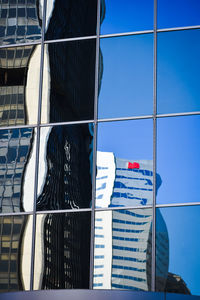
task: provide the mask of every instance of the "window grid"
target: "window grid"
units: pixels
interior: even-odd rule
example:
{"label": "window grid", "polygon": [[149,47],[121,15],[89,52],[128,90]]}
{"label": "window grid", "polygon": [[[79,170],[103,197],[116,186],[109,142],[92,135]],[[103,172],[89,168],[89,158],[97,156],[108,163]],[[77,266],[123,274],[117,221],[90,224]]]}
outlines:
{"label": "window grid", "polygon": [[[91,211],[91,238],[90,269],[90,290],[93,286],[94,252],[95,222],[95,212],[100,211],[105,211],[138,208],[140,207],[106,208],[95,208],[95,192],[96,170],[96,159],[97,137],[97,129],[98,123],[113,121],[149,119],[153,119],[153,172],[154,176],[153,183],[153,205],[144,207],[153,209],[152,259],[152,279],[151,290],[155,292],[155,253],[156,231],[155,225],[156,221],[156,208],[163,207],[199,206],[200,202],[192,203],[156,204],[156,162],[157,158],[156,149],[157,136],[156,135],[158,118],[182,116],[200,115],[200,111],[179,113],[157,114],[157,32],[167,32],[185,30],[200,29],[200,26],[191,26],[171,28],[157,29],[157,0],[154,0],[154,29],[152,30],[138,31],[115,34],[100,35],[100,0],[98,0],[97,27],[97,35],[92,36],[68,38],[59,40],[51,40],[45,41],[44,36],[45,29],[46,7],[47,1],[45,0],[44,3],[42,33],[41,41],[4,45],[0,45],[0,50],[6,48],[13,48],[21,46],[26,46],[41,45],[40,81],[39,86],[38,124],[24,125],[17,125],[17,121],[9,127],[3,124],[0,130],[16,128],[37,128],[37,132],[35,172],[35,178],[34,207],[32,212],[0,213],[0,217],[20,215],[18,216],[29,215],[33,215],[32,257],[31,270],[31,291],[33,288],[34,266],[34,252],[35,244],[36,222],[36,216],[45,213],[78,212],[83,211]],[[94,136],[93,145],[94,149],[93,166],[92,207],[87,209],[69,210],[36,211],[37,186],[39,158],[40,128],[44,127],[74,124],[82,124],[84,123],[94,123]],[[98,119],[97,110],[98,112],[98,75],[99,49],[100,39],[105,38],[125,36],[129,36],[154,33],[154,72],[153,81],[154,91],[153,104],[154,110],[153,115],[130,117],[116,118]],[[41,124],[40,122],[41,114],[42,92],[44,56],[44,48],[45,44],[84,40],[88,40],[89,39],[96,39],[96,59],[95,76],[94,119],[81,121],[64,122]],[[19,106],[19,98],[15,101]],[[9,113],[11,113],[11,101],[10,106]],[[16,13],[20,11],[19,7]]]}

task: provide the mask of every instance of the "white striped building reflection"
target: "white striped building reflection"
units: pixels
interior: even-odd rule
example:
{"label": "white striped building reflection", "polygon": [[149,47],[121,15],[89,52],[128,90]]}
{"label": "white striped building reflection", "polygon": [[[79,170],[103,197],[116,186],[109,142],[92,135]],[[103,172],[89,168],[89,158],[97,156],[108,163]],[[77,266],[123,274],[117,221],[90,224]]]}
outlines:
{"label": "white striped building reflection", "polygon": [[[97,157],[97,169],[98,167],[96,190],[96,203],[97,207],[110,207],[117,206],[121,207],[142,206],[142,208],[97,212],[95,220],[95,243],[94,266],[94,277],[93,284],[94,288],[113,289],[150,290],[151,282],[151,259],[152,209],[143,207],[152,204],[153,194],[153,182],[152,161],[143,160],[131,161],[115,158],[114,153],[98,152]],[[160,230],[158,229],[157,241],[163,240],[158,249],[156,255],[159,260],[156,271],[159,278],[159,288],[162,289],[165,285],[168,269],[168,236],[166,227],[163,219],[160,213],[158,213],[159,224]],[[161,178],[157,175],[158,186],[161,182]]]}

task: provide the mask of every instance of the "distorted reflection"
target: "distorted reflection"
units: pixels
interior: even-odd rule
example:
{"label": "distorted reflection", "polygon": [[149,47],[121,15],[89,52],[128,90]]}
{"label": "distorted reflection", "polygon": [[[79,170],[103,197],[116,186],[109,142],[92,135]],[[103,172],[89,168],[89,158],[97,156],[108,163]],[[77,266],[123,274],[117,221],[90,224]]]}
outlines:
{"label": "distorted reflection", "polygon": [[35,264],[34,273],[34,289],[58,289],[89,288],[89,277],[90,255],[90,222],[91,224],[90,212],[80,212],[78,213],[70,213],[41,215],[37,215],[36,226]]}
{"label": "distorted reflection", "polygon": [[140,31],[144,30],[153,29],[153,0],[139,0],[141,1],[134,0],[130,1],[110,0],[101,0],[101,17],[105,19],[101,27],[101,34],[107,34],[120,33],[134,31]]}
{"label": "distorted reflection", "polygon": [[76,120],[89,120],[93,119],[94,111],[94,96],[95,74],[96,41],[92,39],[90,40],[86,40],[70,42],[51,43],[45,46],[44,68],[43,83],[42,108],[41,123],[49,123],[62,122]]}
{"label": "distorted reflection", "polygon": [[[152,251],[151,247],[152,243],[151,239],[152,233],[152,208],[144,208],[142,209],[135,209],[117,210],[101,212],[96,212],[95,223],[95,242],[94,265],[94,288],[107,289],[121,289],[142,290],[146,291],[151,290],[151,259]],[[112,153],[98,152],[97,159],[97,179],[96,200],[97,206],[103,207],[120,206],[130,206],[147,205],[152,204],[152,192],[153,180],[152,161],[139,160],[135,161],[116,158]],[[165,275],[161,279],[165,278],[168,271],[168,236],[166,227],[161,214],[157,214],[157,217],[160,221],[160,226],[158,230],[158,238],[162,243],[156,254],[159,261],[157,267],[160,273]],[[158,282],[162,287],[165,283],[165,279]],[[161,182],[161,177],[157,174],[157,181]]]}
{"label": "distorted reflection", "polygon": [[0,213],[16,212],[25,211],[30,211],[33,209],[34,191],[34,181],[35,159],[35,130],[31,128],[19,128],[21,129],[0,130],[0,184],[1,182],[0,191]]}
{"label": "distorted reflection", "polygon": [[[133,120],[129,121],[99,123],[98,126],[97,153],[97,167],[96,190],[96,207],[126,206],[130,207],[152,205],[153,201],[153,161],[152,163],[153,135],[152,120]],[[158,174],[157,178],[158,185],[162,182]]]}
{"label": "distorted reflection", "polygon": [[0,44],[8,44],[23,43],[32,42],[41,38],[42,13],[42,9],[43,1],[39,0],[0,0],[0,10],[1,14],[0,25]]}
{"label": "distorted reflection", "polygon": [[[151,290],[151,274],[152,238],[152,209],[135,209],[117,210],[100,212],[96,212],[95,221],[95,239],[94,262],[94,270],[93,287],[96,289],[119,289],[141,291],[146,291]],[[163,276],[159,283],[161,286],[165,286],[165,278],[168,271],[168,261],[169,257],[168,246],[168,233],[163,219],[160,213],[158,216],[161,226],[158,239],[163,245],[156,251],[156,258],[160,261],[155,270],[159,269]],[[163,226],[166,230],[161,230]]]}
{"label": "distorted reflection", "polygon": [[39,159],[38,191],[37,210],[69,209],[86,208],[90,206],[92,195],[92,152],[92,148],[93,124],[80,124],[72,125],[48,127],[41,128],[40,156]]}
{"label": "distorted reflection", "polygon": [[[1,48],[0,51],[0,126],[18,125],[27,124],[36,124],[37,118],[39,83],[40,53],[40,46],[32,45],[28,46],[23,46],[12,48]],[[0,0],[0,7],[1,16],[0,23],[0,44],[5,45],[30,42],[40,39],[41,35],[41,6],[38,0],[21,0],[17,1],[9,0],[4,1]]]}
{"label": "distorted reflection", "polygon": [[32,238],[32,216],[20,215],[22,216],[10,216],[0,217],[0,229],[1,233],[0,240],[0,291],[3,292],[25,290],[30,290],[30,277],[31,255],[31,248],[30,246]]}
{"label": "distorted reflection", "polygon": [[86,1],[79,0],[73,1],[75,0],[47,0],[46,24],[46,28],[45,39],[49,40],[69,38],[84,36],[91,36],[96,34],[97,5],[97,0],[84,0]]}
{"label": "distorted reflection", "polygon": [[146,34],[144,35],[129,36],[123,37],[105,38],[100,40],[100,47],[101,47],[99,67],[99,77],[102,77],[101,86],[98,103],[98,118],[110,118],[125,117],[139,115],[152,114],[153,108],[153,34]]}
{"label": "distorted reflection", "polygon": [[[166,285],[161,288],[159,285],[159,288],[156,280],[156,287],[157,291],[162,291],[176,293],[187,294],[200,295],[200,288],[199,283],[200,277],[199,273],[200,263],[199,255],[200,241],[199,239],[200,233],[199,217],[200,213],[200,206],[187,206],[183,207],[168,207],[160,209],[167,226],[169,237],[169,274],[162,274],[167,277],[161,279],[166,281]],[[156,227],[160,229],[160,220],[156,220]],[[158,250],[162,242],[157,240],[156,245]],[[156,263],[159,263],[158,258]]]}

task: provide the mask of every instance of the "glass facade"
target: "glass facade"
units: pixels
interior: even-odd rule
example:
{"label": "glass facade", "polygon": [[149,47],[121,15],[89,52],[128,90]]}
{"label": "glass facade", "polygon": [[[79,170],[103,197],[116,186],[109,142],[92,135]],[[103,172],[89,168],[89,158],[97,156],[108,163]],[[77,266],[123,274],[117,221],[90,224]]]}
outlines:
{"label": "glass facade", "polygon": [[91,289],[170,292],[184,294],[200,295],[200,269],[199,248],[200,220],[199,178],[200,160],[199,156],[200,142],[200,96],[199,73],[200,33],[199,0],[185,0],[181,1],[145,0],[140,1],[102,0],[0,0],[0,210],[0,292],[5,292],[56,289]]}

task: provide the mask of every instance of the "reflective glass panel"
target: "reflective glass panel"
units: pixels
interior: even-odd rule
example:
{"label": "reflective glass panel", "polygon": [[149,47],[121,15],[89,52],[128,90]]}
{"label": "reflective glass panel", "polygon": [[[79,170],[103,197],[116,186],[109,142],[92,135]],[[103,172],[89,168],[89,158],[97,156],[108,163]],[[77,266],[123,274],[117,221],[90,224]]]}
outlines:
{"label": "reflective glass panel", "polygon": [[12,48],[0,48],[0,126],[31,124],[37,124],[38,107],[39,87],[40,63],[41,46],[29,45],[31,46],[24,46]]}
{"label": "reflective glass panel", "polygon": [[98,118],[108,118],[123,117],[139,115],[152,114],[153,108],[153,38],[152,34],[147,34],[143,35],[139,35],[122,37],[106,38],[100,40],[99,82],[99,95]]}
{"label": "reflective glass panel", "polygon": [[79,124],[77,125],[72,125],[48,127],[41,128],[40,135],[40,145],[39,166],[38,185],[37,210],[75,209],[80,208],[87,208],[91,206],[92,192],[92,170],[93,136],[93,124]]}
{"label": "reflective glass panel", "polygon": [[73,213],[54,214],[38,214],[36,221],[36,233],[35,256],[34,281],[34,290],[43,289],[89,289],[89,277],[90,255],[90,227],[91,219],[90,212],[79,212]]}
{"label": "reflective glass panel", "polygon": [[36,0],[29,1],[25,1],[1,0],[0,5],[0,45],[32,42],[41,39],[42,15],[42,6],[40,2]]}
{"label": "reflective glass panel", "polygon": [[87,40],[59,43],[51,43],[45,46],[44,68],[43,79],[42,113],[41,118],[42,123],[71,121],[74,120],[88,120],[94,118],[94,96],[95,74],[96,41],[92,39],[91,40]]}
{"label": "reflective glass panel", "polygon": [[186,117],[175,117],[158,119],[157,148],[157,171],[162,179],[162,184],[158,192],[157,203],[161,204],[164,203],[175,203],[196,202],[200,202],[199,192],[200,176],[199,178],[200,160],[199,152],[200,146],[199,132],[200,120],[200,116],[188,116]]}
{"label": "reflective glass panel", "polygon": [[199,15],[200,7],[200,1],[198,0],[167,0],[169,1],[162,0],[158,0],[158,9],[157,16],[158,22],[158,28],[180,27],[185,26],[189,26],[200,25],[200,13]]}
{"label": "reflective glass panel", "polygon": [[152,251],[151,244],[152,234],[151,230],[152,222],[152,209],[134,209],[130,210],[117,210],[96,212],[95,217],[95,233],[94,256],[94,266],[93,289],[113,289],[143,291],[151,290],[151,257]]}
{"label": "reflective glass panel", "polygon": [[0,240],[0,292],[10,292],[24,290],[29,290],[30,288],[31,259],[32,230],[32,216],[24,215],[16,215],[14,216],[8,216],[0,217],[0,233],[1,231]]}
{"label": "reflective glass panel", "polygon": [[36,130],[32,128],[21,128],[19,129],[12,129],[0,130],[0,184],[0,212],[2,213],[26,211],[33,211],[34,191],[35,161],[36,151]]}
{"label": "reflective glass panel", "polygon": [[118,0],[101,0],[101,34],[107,34],[127,32],[136,31],[140,31],[144,30],[153,29],[153,0],[139,0],[141,1],[133,0],[124,0],[126,1]]}
{"label": "reflective glass panel", "polygon": [[96,189],[96,207],[131,206],[143,206],[152,204],[153,190],[153,163],[152,159],[153,137],[153,125],[152,120],[136,120],[134,121],[127,121],[104,123],[99,123],[98,127],[97,148],[97,166]]}
{"label": "reflective glass panel", "polygon": [[[159,271],[159,266],[163,264],[164,266],[164,255],[159,261],[159,257],[156,257],[157,269],[156,287],[157,291],[162,291],[183,294],[187,294],[200,295],[200,285],[199,287],[200,276],[199,272],[200,266],[200,255],[199,250],[200,246],[200,242],[199,238],[200,234],[200,225],[199,221],[200,215],[200,206],[186,206],[184,207],[175,207],[161,208],[160,211],[163,217],[165,225],[164,227],[160,219],[156,217],[156,230],[157,228],[156,240],[157,254],[165,250],[169,249],[169,260],[168,267],[166,260],[166,265],[167,269],[163,272]],[[166,233],[166,239],[168,239],[168,245],[162,237],[164,229]],[[162,232],[158,232],[158,227],[162,228]],[[164,282],[161,287],[160,282]]]}
{"label": "reflective glass panel", "polygon": [[158,100],[157,99],[158,107],[158,113],[174,113],[183,112],[200,111],[200,90],[199,86],[200,66],[200,30],[189,30],[169,32],[158,33],[158,88],[157,92]]}
{"label": "reflective glass panel", "polygon": [[97,0],[84,0],[86,1],[79,0],[73,1],[75,0],[48,0],[47,3],[46,22],[46,26],[45,39],[48,40],[60,39],[76,37],[85,36],[91,36],[96,34],[97,10]]}

